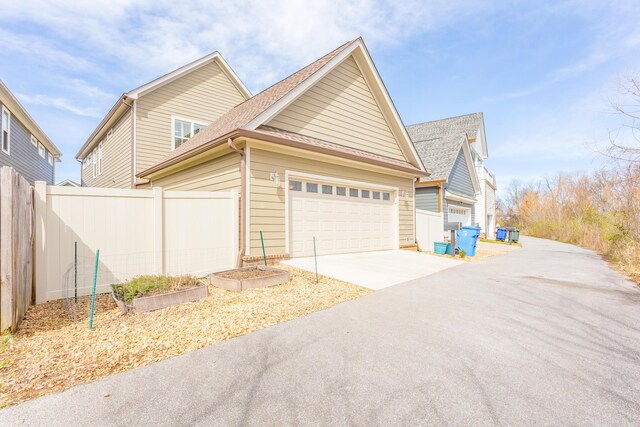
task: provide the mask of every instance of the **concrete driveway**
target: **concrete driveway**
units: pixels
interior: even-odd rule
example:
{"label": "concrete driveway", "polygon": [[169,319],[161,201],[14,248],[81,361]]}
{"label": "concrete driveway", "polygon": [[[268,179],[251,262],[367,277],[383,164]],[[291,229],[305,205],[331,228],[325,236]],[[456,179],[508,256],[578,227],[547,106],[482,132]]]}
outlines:
{"label": "concrete driveway", "polygon": [[291,321],[204,349],[0,411],[0,425],[485,425],[639,425],[640,416],[640,289],[611,270],[596,254],[573,246],[534,239],[523,239],[524,248],[508,254],[465,264]]}
{"label": "concrete driveway", "polygon": [[[458,265],[463,262],[447,258],[430,256],[419,252],[399,250],[369,252],[321,256],[317,258],[318,274],[341,280],[371,289],[377,290],[432,274]],[[295,258],[282,263],[309,271],[315,271],[314,257]]]}

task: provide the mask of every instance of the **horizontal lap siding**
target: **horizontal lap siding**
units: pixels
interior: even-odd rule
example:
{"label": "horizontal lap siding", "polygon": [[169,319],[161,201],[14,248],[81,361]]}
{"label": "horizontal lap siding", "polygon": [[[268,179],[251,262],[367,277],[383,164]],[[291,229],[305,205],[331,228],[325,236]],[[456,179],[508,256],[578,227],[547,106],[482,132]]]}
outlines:
{"label": "horizontal lap siding", "polygon": [[354,59],[350,57],[301,96],[282,112],[269,122],[269,125],[302,134],[395,159],[406,160],[395,139],[382,113],[368,87]]}
{"label": "horizontal lap siding", "polygon": [[[280,254],[285,252],[285,171],[288,170],[382,185],[398,187],[401,192],[405,191],[410,195],[406,198],[400,198],[400,244],[413,243],[414,225],[413,183],[412,179],[392,176],[344,166],[317,161],[309,159],[252,148],[250,156],[250,237],[251,241],[250,248],[250,255],[257,255],[261,254],[260,229],[263,233],[267,254]],[[278,172],[281,180],[281,188],[276,188],[275,183],[270,180],[270,172]]]}
{"label": "horizontal lap siding", "polygon": [[[8,107],[4,107],[11,113],[10,122],[10,144],[9,155],[0,149],[0,166],[11,166],[31,184],[38,180],[46,181],[49,184],[53,184],[54,178],[54,166],[48,163],[47,159],[42,157],[38,153],[38,148],[31,144],[31,134],[23,124],[17,120]],[[0,111],[2,104],[0,103]]]}
{"label": "horizontal lap siding", "polygon": [[172,116],[176,116],[206,122],[203,124],[209,124],[245,100],[243,96],[219,66],[214,61],[194,71],[143,96],[137,101],[136,166],[136,171],[140,172],[154,165],[171,150],[172,137]]}
{"label": "horizontal lap siding", "polygon": [[416,208],[421,210],[425,210],[437,213],[439,212],[439,187],[427,187],[425,188],[416,188]]}
{"label": "horizontal lap siding", "polygon": [[132,119],[130,111],[127,111],[113,127],[113,133],[111,137],[107,139],[106,137],[102,140],[103,152],[103,173],[93,178],[93,164],[85,168],[81,164],[81,180],[83,186],[98,187],[131,188],[132,178],[131,162],[132,164],[131,141],[132,136],[131,125]]}
{"label": "horizontal lap siding", "polygon": [[153,181],[153,187],[161,187],[167,190],[186,190],[209,191],[219,191],[240,190],[240,159],[239,155],[234,153],[191,167],[187,169]]}

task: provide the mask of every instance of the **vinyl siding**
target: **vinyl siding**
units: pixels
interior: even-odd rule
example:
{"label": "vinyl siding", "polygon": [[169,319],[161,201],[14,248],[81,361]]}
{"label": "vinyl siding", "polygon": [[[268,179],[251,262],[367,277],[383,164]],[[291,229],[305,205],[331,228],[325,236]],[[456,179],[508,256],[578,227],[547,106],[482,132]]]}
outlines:
{"label": "vinyl siding", "polygon": [[437,213],[439,212],[439,187],[424,187],[422,188],[416,188],[416,208]]}
{"label": "vinyl siding", "polygon": [[448,178],[448,187],[455,191],[460,192],[475,198],[475,191],[472,182],[470,173],[464,155],[463,150],[461,149],[455,161],[452,169]]}
{"label": "vinyl siding", "polygon": [[126,188],[131,188],[132,184],[131,155],[132,144],[131,143],[132,134],[131,129],[132,116],[130,110],[126,112],[112,128],[113,132],[110,138],[105,137],[102,139],[103,153],[103,172],[94,178],[93,175],[93,166],[91,163],[86,169],[80,164],[82,186],[97,187]]}
{"label": "vinyl siding", "polygon": [[[38,148],[31,144],[31,134],[23,124],[17,120],[9,108],[4,106],[11,113],[10,122],[10,144],[9,155],[0,149],[0,166],[11,166],[29,182],[33,185],[36,180],[44,181],[51,185],[54,184],[54,166],[48,163],[46,156],[43,159],[38,153]],[[0,103],[0,111],[3,104]]]}
{"label": "vinyl siding", "polygon": [[172,149],[172,116],[198,121],[204,124],[209,124],[246,99],[222,70],[214,61],[137,99],[136,114],[136,174],[154,165]]}
{"label": "vinyl siding", "polygon": [[269,122],[268,125],[384,156],[395,159],[406,160],[354,59],[350,57],[307,91],[282,112]]}
{"label": "vinyl siding", "polygon": [[153,181],[153,186],[169,190],[219,191],[240,190],[240,155],[233,153],[203,163],[173,174]]}
{"label": "vinyl siding", "polygon": [[[400,191],[408,191],[408,198],[400,198],[399,227],[399,236],[400,244],[413,243],[414,239],[414,226],[413,179],[398,177],[340,165],[322,162],[316,160],[251,148],[250,159],[250,240],[250,255],[257,255],[261,252],[260,229],[263,232],[267,254],[281,254],[285,252],[285,200],[284,195],[285,171],[290,170],[337,178],[390,186],[398,187]],[[276,188],[274,182],[270,180],[270,172],[277,172],[281,178],[281,188]]]}

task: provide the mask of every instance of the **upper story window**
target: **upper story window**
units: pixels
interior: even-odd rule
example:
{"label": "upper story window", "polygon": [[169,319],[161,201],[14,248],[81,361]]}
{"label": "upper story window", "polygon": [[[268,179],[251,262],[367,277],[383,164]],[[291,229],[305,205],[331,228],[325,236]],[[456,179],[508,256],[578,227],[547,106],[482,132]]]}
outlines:
{"label": "upper story window", "polygon": [[91,163],[91,155],[89,155],[83,159],[82,165],[83,169],[86,169]]}
{"label": "upper story window", "polygon": [[35,138],[32,134],[30,138],[31,144],[35,147],[39,146],[38,145],[38,142],[36,138]]}
{"label": "upper story window", "polygon": [[1,118],[1,136],[0,134],[2,152],[3,151],[8,154],[10,154],[10,114],[8,110],[4,107],[2,107]]}
{"label": "upper story window", "polygon": [[53,165],[54,161],[54,158],[52,154],[48,152],[47,153],[47,160],[50,165]]}
{"label": "upper story window", "polygon": [[98,147],[98,175],[101,175],[103,172],[103,146],[101,142]]}
{"label": "upper story window", "polygon": [[38,143],[38,154],[43,158],[45,158],[45,155],[46,151],[44,145],[42,143]]}
{"label": "upper story window", "polygon": [[91,154],[92,160],[92,167],[93,165],[92,171],[92,175],[94,179],[97,175],[97,154],[96,149],[94,149]]}
{"label": "upper story window", "polygon": [[207,126],[203,124],[192,121],[182,119],[174,118],[173,121],[173,145],[172,149],[176,149],[190,138],[198,133]]}

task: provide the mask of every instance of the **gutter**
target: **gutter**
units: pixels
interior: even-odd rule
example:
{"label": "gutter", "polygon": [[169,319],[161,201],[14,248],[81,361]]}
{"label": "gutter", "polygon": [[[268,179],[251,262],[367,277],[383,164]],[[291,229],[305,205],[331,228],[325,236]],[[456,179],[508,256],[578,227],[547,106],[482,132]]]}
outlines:
{"label": "gutter", "polygon": [[238,148],[233,142],[232,138],[228,138],[227,143],[230,149],[231,149],[240,155],[240,179],[241,183],[240,200],[240,221],[239,250],[237,256],[236,267],[241,268],[243,264],[243,258],[246,250],[245,246],[246,226],[246,218],[245,214],[247,206],[246,175],[246,155],[245,151]]}

